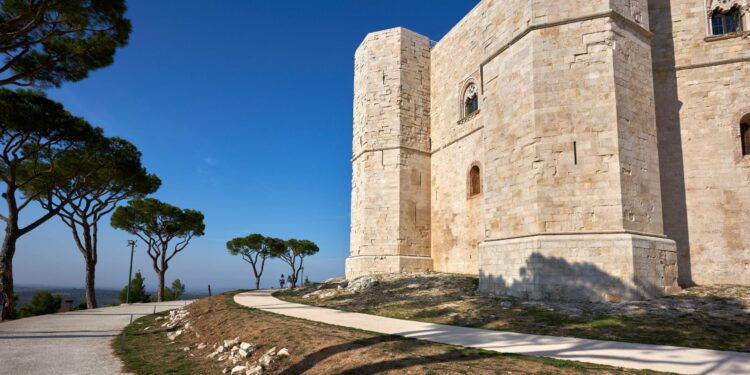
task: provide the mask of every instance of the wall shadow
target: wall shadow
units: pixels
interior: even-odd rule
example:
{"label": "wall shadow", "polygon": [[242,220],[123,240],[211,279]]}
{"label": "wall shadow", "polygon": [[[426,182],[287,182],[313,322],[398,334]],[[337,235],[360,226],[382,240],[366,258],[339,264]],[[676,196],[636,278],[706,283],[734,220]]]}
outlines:
{"label": "wall shadow", "polygon": [[664,231],[667,237],[676,241],[678,252],[678,281],[681,286],[686,287],[695,285],[692,279],[690,245],[689,238],[684,166],[679,111],[683,104],[678,98],[677,78],[674,42],[672,38],[673,27],[672,22],[671,2],[665,0],[649,1],[650,30],[654,33],[652,41],[652,56],[656,121],[660,178]]}

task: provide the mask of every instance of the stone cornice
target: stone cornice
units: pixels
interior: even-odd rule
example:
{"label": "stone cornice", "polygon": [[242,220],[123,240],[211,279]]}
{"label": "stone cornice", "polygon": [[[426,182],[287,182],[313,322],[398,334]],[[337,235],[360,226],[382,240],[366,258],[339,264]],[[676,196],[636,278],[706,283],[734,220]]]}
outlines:
{"label": "stone cornice", "polygon": [[425,154],[430,155],[432,154],[428,151],[421,150],[406,146],[389,146],[391,147],[386,147],[367,149],[363,150],[358,154],[351,159],[351,163],[355,161],[361,156],[366,153],[370,152],[390,150],[403,149]]}
{"label": "stone cornice", "polygon": [[487,57],[480,65],[480,79],[481,85],[480,90],[484,93],[484,66],[486,65],[506,50],[532,32],[549,28],[601,18],[611,18],[627,25],[635,31],[648,39],[653,38],[653,33],[646,29],[641,25],[617,12],[613,10],[609,10],[579,17],[569,18],[552,22],[548,22],[531,25],[518,33],[508,42],[501,46],[494,52]]}
{"label": "stone cornice", "polygon": [[750,62],[750,56],[744,57],[729,59],[720,60],[702,63],[688,64],[672,67],[659,69],[655,69],[655,73],[665,73],[675,71],[703,68],[723,65],[730,64],[739,63]]}
{"label": "stone cornice", "polygon": [[502,237],[484,239],[482,242],[494,242],[532,237],[555,236],[566,236],[589,235],[610,235],[623,234],[664,239],[668,239],[665,235],[626,230],[613,230],[611,231],[591,231],[569,232],[540,232],[521,235]]}

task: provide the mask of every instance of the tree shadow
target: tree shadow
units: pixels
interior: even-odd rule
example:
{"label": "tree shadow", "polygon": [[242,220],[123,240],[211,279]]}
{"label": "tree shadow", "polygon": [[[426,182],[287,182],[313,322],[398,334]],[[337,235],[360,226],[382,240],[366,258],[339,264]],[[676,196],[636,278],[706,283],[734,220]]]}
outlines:
{"label": "tree shadow", "polygon": [[659,288],[646,280],[630,280],[634,283],[630,285],[623,282],[621,278],[613,276],[592,263],[587,262],[571,263],[564,258],[550,257],[534,252],[525,261],[526,265],[520,268],[518,273],[520,277],[509,282],[501,275],[491,274],[480,268],[480,292],[502,295],[508,295],[524,299],[552,301],[566,301],[597,302],[601,301],[618,302],[625,300],[639,300],[648,296],[659,295]]}

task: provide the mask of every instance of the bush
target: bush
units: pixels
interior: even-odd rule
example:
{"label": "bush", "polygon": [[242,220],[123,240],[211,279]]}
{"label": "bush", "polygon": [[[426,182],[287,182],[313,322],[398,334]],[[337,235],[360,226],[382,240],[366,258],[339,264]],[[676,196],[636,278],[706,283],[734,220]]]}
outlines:
{"label": "bush", "polygon": [[167,287],[165,288],[164,299],[165,301],[169,301],[180,300],[184,294],[185,289],[185,285],[181,283],[180,279],[175,279],[172,284],[171,288]]}
{"label": "bush", "polygon": [[53,313],[57,312],[60,308],[62,301],[62,297],[58,295],[53,295],[47,291],[40,291],[34,294],[30,302],[20,307],[18,311],[18,316],[22,318]]}
{"label": "bush", "polygon": [[[130,296],[130,303],[145,303],[151,301],[151,296],[145,292],[145,279],[142,275],[140,271],[136,271],[135,275],[131,281]],[[125,286],[119,294],[119,299],[121,303],[126,303],[127,299],[127,286]]]}

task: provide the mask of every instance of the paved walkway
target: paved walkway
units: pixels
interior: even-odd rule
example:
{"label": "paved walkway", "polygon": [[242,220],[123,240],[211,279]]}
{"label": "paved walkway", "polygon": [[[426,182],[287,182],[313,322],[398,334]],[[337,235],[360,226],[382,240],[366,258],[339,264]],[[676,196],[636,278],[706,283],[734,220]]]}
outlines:
{"label": "paved walkway", "polygon": [[0,323],[0,373],[5,374],[121,374],[121,362],[113,353],[110,343],[130,321],[142,316],[183,306],[187,301],[170,302],[127,305],[39,316]]}
{"label": "paved walkway", "polygon": [[281,301],[271,296],[270,289],[239,294],[234,297],[236,302],[245,306],[294,317],[341,326],[467,347],[472,347],[506,353],[512,353],[594,363],[622,367],[693,374],[750,374],[750,353],[728,352],[667,346],[639,344],[525,334],[443,325],[396,319],[297,304]]}

